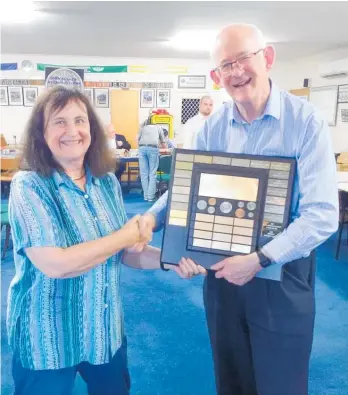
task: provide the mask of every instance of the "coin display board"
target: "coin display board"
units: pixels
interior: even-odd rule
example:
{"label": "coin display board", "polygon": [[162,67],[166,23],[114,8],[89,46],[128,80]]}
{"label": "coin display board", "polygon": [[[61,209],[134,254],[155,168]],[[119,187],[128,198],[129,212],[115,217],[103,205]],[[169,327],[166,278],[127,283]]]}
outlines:
{"label": "coin display board", "polygon": [[161,258],[162,263],[177,264],[182,257],[188,257],[207,268],[227,256],[250,254],[279,234],[287,227],[289,220],[292,191],[295,174],[296,160],[292,158],[257,156],[205,151],[197,151],[177,149],[173,154],[171,178],[168,194],[168,207],[163,239]]}

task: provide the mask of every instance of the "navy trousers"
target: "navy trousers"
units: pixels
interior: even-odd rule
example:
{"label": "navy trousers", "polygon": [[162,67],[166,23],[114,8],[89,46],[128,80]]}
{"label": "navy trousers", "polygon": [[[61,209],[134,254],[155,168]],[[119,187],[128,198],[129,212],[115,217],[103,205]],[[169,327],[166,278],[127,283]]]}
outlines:
{"label": "navy trousers", "polygon": [[211,344],[213,353],[217,395],[307,395],[309,362],[312,347],[315,311],[314,288],[315,266],[315,258],[313,253],[310,257],[292,262],[284,266],[284,276],[281,282],[256,278],[241,287],[232,284],[222,279],[216,279],[213,272],[209,271],[204,283],[204,301]]}
{"label": "navy trousers", "polygon": [[87,384],[89,395],[129,395],[130,385],[130,379],[127,364],[127,355],[126,342],[125,342],[116,353],[110,362],[102,365],[93,365],[87,362],[83,362],[76,366],[68,368],[53,370],[32,370],[23,368],[16,354],[14,355],[13,360],[12,372],[14,381],[15,389],[14,395],[71,395],[73,390],[76,373],[79,372],[81,376]]}

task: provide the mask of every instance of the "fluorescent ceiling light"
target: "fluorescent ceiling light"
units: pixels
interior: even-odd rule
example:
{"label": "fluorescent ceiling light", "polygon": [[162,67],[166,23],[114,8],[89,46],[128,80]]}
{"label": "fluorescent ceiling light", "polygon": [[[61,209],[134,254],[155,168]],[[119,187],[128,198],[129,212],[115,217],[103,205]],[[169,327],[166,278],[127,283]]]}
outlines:
{"label": "fluorescent ceiling light", "polygon": [[34,5],[32,1],[24,0],[14,0],[11,2],[7,2],[5,6],[2,7],[0,15],[0,23],[26,23],[32,21],[38,14],[36,6]]}
{"label": "fluorescent ceiling light", "polygon": [[169,40],[168,44],[172,47],[181,50],[193,51],[206,52],[210,52],[212,48],[216,37],[219,31],[200,31],[188,31],[179,33]]}

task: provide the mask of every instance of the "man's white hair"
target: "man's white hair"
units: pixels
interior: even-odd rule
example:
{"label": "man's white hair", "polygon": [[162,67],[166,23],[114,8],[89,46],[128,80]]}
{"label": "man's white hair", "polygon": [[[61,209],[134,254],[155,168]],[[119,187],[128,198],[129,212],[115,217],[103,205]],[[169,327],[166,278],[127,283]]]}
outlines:
{"label": "man's white hair", "polygon": [[263,34],[259,28],[251,24],[238,23],[234,24],[231,24],[222,28],[216,37],[213,47],[211,50],[211,58],[214,60],[216,49],[220,42],[224,38],[230,34],[243,33],[252,37],[260,48],[266,48],[267,44]]}

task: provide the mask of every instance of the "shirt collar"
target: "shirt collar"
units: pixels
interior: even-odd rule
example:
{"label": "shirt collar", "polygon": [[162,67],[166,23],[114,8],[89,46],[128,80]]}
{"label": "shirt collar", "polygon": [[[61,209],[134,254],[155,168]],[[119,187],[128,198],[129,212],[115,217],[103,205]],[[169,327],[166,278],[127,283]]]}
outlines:
{"label": "shirt collar", "polygon": [[203,120],[208,119],[208,117],[206,118],[203,114],[202,115],[199,111],[198,114],[197,114],[199,118],[199,119]]}
{"label": "shirt collar", "polygon": [[[258,119],[262,119],[266,116],[270,116],[278,120],[280,119],[281,105],[281,100],[280,91],[279,87],[270,80],[271,90],[265,109],[262,115]],[[240,123],[247,123],[242,117],[236,105],[237,104],[233,104],[232,111],[232,122],[234,121]]]}
{"label": "shirt collar", "polygon": [[[52,177],[57,187],[61,186],[63,184],[69,185],[67,184],[73,181],[63,172],[59,171],[55,169],[53,172]],[[90,170],[88,166],[85,166],[86,176],[86,183],[89,184],[93,182],[96,185],[100,185],[100,181],[99,178],[92,175]]]}

